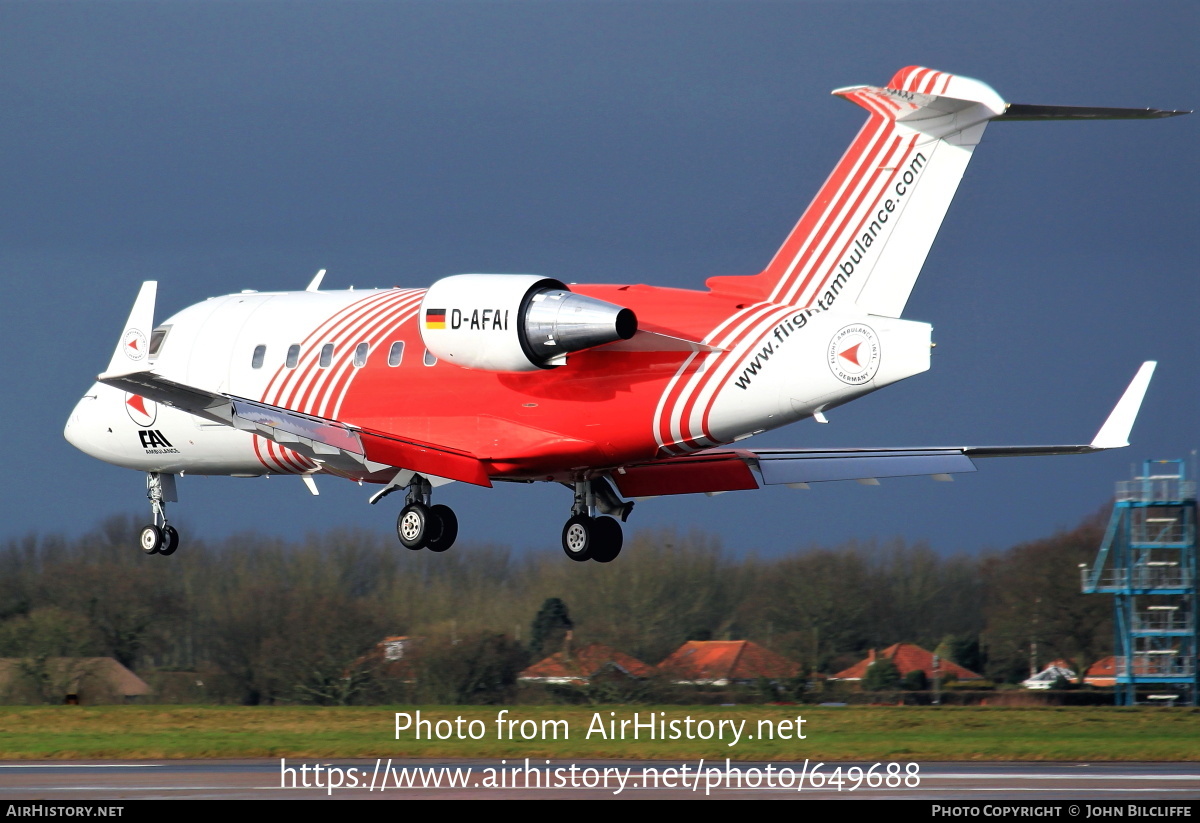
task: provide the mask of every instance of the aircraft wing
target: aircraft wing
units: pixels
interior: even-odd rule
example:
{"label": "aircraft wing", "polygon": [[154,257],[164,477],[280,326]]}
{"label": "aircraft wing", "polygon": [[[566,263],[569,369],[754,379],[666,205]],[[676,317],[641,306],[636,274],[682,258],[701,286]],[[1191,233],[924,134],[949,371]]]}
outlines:
{"label": "aircraft wing", "polygon": [[624,497],[648,497],[662,495],[756,489],[763,485],[785,485],[804,488],[808,483],[847,480],[873,485],[881,478],[928,475],[940,480],[950,480],[952,474],[976,471],[974,459],[1002,457],[1080,454],[1127,446],[1129,436],[1156,364],[1151,361],[1143,364],[1093,440],[1087,444],[1028,446],[964,446],[913,448],[785,449],[725,448],[619,468],[610,475]]}
{"label": "aircraft wing", "polygon": [[481,461],[467,452],[310,415],[231,395],[214,393],[172,381],[151,371],[137,371],[123,374],[104,373],[98,377],[100,382],[182,410],[205,419],[259,435],[305,455],[317,462],[335,469],[360,472],[365,468],[370,472],[405,469],[438,479],[456,480],[488,487],[492,485]]}

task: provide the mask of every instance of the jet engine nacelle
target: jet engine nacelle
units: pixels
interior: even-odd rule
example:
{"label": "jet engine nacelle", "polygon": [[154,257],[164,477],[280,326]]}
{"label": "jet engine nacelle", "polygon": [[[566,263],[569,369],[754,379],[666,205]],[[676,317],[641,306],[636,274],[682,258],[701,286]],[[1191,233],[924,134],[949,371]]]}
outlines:
{"label": "jet engine nacelle", "polygon": [[464,274],[447,277],[435,282],[427,291],[420,309],[420,332],[426,348],[437,358],[471,369],[504,372],[523,372],[557,367],[566,363],[566,354],[633,337],[637,330],[637,320],[633,310],[571,292],[564,284],[556,280],[533,275]]}

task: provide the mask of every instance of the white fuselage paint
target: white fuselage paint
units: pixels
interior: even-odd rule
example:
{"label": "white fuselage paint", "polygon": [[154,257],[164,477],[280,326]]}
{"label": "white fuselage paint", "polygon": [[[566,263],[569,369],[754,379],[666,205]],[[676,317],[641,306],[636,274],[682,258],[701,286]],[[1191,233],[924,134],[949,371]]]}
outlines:
{"label": "white fuselage paint", "polygon": [[[261,398],[285,359],[288,347],[317,334],[331,317],[366,298],[421,294],[416,290],[363,290],[318,292],[244,293],[212,298],[184,309],[159,324],[171,328],[153,365],[156,372],[169,379],[209,391],[255,399]],[[141,471],[213,475],[258,476],[274,473],[303,473],[320,470],[315,466],[302,468],[269,460],[266,466],[255,451],[254,435],[149,400],[141,403],[152,415],[144,416],[128,405],[129,393],[96,382],[74,408],[64,431],[67,440],[84,452],[109,463]],[[314,340],[303,347],[308,359],[318,358],[321,344],[334,341]],[[264,344],[267,353],[261,368],[252,368],[253,348]],[[266,442],[259,440],[260,453]]]}

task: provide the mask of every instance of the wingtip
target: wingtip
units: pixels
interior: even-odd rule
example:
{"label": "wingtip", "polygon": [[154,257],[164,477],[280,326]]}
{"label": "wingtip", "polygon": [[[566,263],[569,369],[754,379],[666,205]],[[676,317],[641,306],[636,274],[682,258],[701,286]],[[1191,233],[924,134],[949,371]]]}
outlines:
{"label": "wingtip", "polygon": [[121,338],[112,354],[106,373],[119,373],[123,371],[136,371],[145,369],[148,364],[150,343],[154,324],[153,319],[156,299],[157,281],[146,281],[141,284],[139,291],[124,327]]}
{"label": "wingtip", "polygon": [[1144,398],[1157,363],[1153,361],[1146,361],[1141,366],[1090,445],[1095,449],[1099,450],[1125,447],[1129,445],[1128,439]]}

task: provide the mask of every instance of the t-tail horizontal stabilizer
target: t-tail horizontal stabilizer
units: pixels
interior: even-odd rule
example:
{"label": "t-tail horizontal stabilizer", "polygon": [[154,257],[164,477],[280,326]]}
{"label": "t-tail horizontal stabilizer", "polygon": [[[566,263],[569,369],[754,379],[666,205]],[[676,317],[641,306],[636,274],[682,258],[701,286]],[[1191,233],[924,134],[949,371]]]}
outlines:
{"label": "t-tail horizontal stabilizer", "polygon": [[1035,105],[1010,103],[1006,105],[1004,113],[993,119],[1004,120],[1044,121],[1049,120],[1152,119],[1171,117],[1191,113],[1191,110],[1163,110],[1148,108],[1125,108]]}

